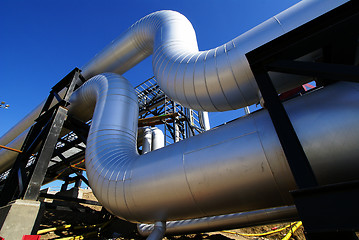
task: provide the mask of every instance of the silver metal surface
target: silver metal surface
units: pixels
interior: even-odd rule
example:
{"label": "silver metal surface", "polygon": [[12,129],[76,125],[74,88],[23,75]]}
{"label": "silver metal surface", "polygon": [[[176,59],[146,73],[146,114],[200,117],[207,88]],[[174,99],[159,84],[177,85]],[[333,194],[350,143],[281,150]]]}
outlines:
{"label": "silver metal surface", "polygon": [[[103,206],[115,215],[133,222],[152,222],[189,219],[284,206],[293,204],[289,191],[297,188],[295,184],[275,131],[266,110],[256,112],[220,127],[140,156],[136,153],[137,118],[138,120],[137,98],[134,90],[124,78],[110,73],[94,77],[73,94],[71,102],[76,103],[85,101],[96,104],[93,120],[88,139],[86,153],[86,169],[90,184],[96,196]],[[359,150],[355,144],[359,139],[359,130],[356,125],[359,120],[359,84],[342,82],[285,103],[286,109],[320,184],[325,184],[356,179],[359,168]]]}
{"label": "silver metal surface", "polygon": [[[112,72],[122,74],[146,57],[153,53],[153,58],[152,62],[154,74],[162,90],[172,99],[186,107],[202,111],[222,111],[236,109],[250,105],[259,101],[258,94],[258,89],[246,58],[245,54],[254,49],[346,2],[342,0],[307,0],[297,4],[223,45],[207,51],[198,51],[195,31],[187,18],[177,12],[171,11],[159,11],[146,16],[134,24],[123,34],[83,67],[83,75],[88,78],[103,72]],[[280,93],[309,80],[301,77],[296,80],[292,77],[291,81],[287,81],[287,75],[275,74],[274,83]]]}
{"label": "silver metal surface", "polygon": [[[136,222],[158,222],[199,218],[284,206],[293,204],[289,191],[296,187],[267,111],[263,110],[246,116],[224,126],[139,156],[136,147],[138,110],[137,97],[132,86],[122,77],[112,74],[102,74],[91,79],[72,95],[70,113],[82,117],[91,117],[93,106],[94,114],[86,149],[86,169],[90,184],[96,196],[106,209],[121,218]],[[87,79],[105,71],[123,73],[153,52],[153,69],[162,89],[173,99],[188,107],[203,111],[224,111],[249,105],[258,101],[258,91],[244,54],[265,43],[339,5],[345,1],[324,1],[314,0],[300,3],[220,47],[207,51],[198,51],[194,30],[188,20],[178,13],[170,11],[162,11],[151,14],[137,22],[123,35],[85,66],[83,73]],[[320,185],[357,179],[359,150],[355,145],[359,140],[359,130],[356,125],[359,120],[359,86],[353,83],[338,83],[284,104]],[[284,75],[277,75],[273,80],[279,92],[300,84],[307,79],[290,80]],[[5,137],[5,145],[26,128],[26,124],[21,123]],[[31,115],[23,121],[30,122]],[[10,163],[1,159],[3,165]]]}
{"label": "silver metal surface", "polygon": [[153,127],[151,128],[152,132],[152,145],[151,150],[153,151],[164,147],[165,145],[165,141],[163,132],[158,128],[157,127]]}
{"label": "silver metal surface", "polygon": [[[245,56],[247,52],[285,33],[338,6],[348,1],[345,0],[305,0],[284,11],[222,46],[206,51],[198,51],[195,33],[191,24],[182,14],[172,11],[161,11],[153,13],[143,18],[134,24],[124,33],[91,60],[82,68],[84,77],[88,79],[95,75],[105,72],[112,72],[122,74],[153,53],[153,69],[159,84],[167,95],[184,106],[202,111],[222,111],[240,108],[258,102],[258,89]],[[7,145],[34,123],[42,107],[42,103],[0,138],[0,145]],[[288,80],[287,75],[281,74],[272,77],[279,92],[301,84],[308,79],[301,78]],[[0,150],[0,172],[9,167],[14,161],[14,157],[6,157],[6,150]],[[76,113],[80,117],[91,118],[91,109],[82,109]]]}
{"label": "silver metal surface", "polygon": [[166,223],[164,222],[156,222],[153,227],[153,228],[151,232],[147,238],[147,240],[159,240],[163,238],[165,234],[166,230]]}
{"label": "silver metal surface", "polygon": [[142,154],[145,154],[151,151],[152,145],[152,131],[151,127],[145,127],[144,129],[142,143]]}
{"label": "silver metal surface", "polygon": [[204,126],[204,130],[206,131],[210,129],[210,125],[208,112],[205,112],[201,111],[199,115],[199,119],[203,126]]}
{"label": "silver metal surface", "polygon": [[[145,154],[151,151],[164,147],[164,135],[162,131],[156,127],[144,127],[142,131],[138,130],[138,137],[142,139],[142,154]],[[138,139],[137,142],[138,144]]]}
{"label": "silver metal surface", "polygon": [[[177,221],[171,221],[166,223],[166,234],[170,234],[173,235],[189,233],[202,232],[216,231],[220,230],[240,228],[257,225],[273,224],[273,223],[286,221],[286,222],[298,220],[298,216],[297,211],[295,206],[287,206],[275,208],[258,210],[249,212],[236,213],[232,214],[209,217],[200,218],[196,219],[192,219]],[[137,228],[139,233],[143,236],[148,236],[152,232],[154,228],[154,224],[138,224]]]}

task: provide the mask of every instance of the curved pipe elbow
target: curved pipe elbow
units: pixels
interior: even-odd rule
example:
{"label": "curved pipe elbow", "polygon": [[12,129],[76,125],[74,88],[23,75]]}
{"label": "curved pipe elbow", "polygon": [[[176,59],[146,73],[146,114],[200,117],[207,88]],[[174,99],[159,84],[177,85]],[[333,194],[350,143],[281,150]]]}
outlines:
{"label": "curved pipe elbow", "polygon": [[119,75],[106,73],[96,76],[87,82],[72,95],[70,100],[73,104],[72,109],[82,106],[86,103],[90,105],[95,103],[95,108],[92,123],[87,141],[86,158],[86,164],[87,176],[96,196],[108,210],[118,216],[127,217],[129,214],[124,198],[124,184],[128,178],[129,166],[138,156],[136,147],[138,110],[137,96],[133,88],[128,81]]}
{"label": "curved pipe elbow", "polygon": [[[336,0],[327,1],[314,0],[310,1],[303,1],[271,18],[254,28],[223,45],[207,51],[199,51],[195,32],[190,22],[180,13],[168,10],[155,12],[144,17],[131,26],[128,30],[83,67],[83,74],[86,79],[104,72],[113,72],[122,74],[148,56],[153,53],[152,63],[154,74],[161,88],[170,98],[186,107],[200,111],[223,111],[241,108],[259,102],[258,88],[245,54],[258,47],[344,3],[346,1]],[[283,79],[279,77],[272,80],[279,93],[300,85],[311,80],[303,77],[283,83]]]}

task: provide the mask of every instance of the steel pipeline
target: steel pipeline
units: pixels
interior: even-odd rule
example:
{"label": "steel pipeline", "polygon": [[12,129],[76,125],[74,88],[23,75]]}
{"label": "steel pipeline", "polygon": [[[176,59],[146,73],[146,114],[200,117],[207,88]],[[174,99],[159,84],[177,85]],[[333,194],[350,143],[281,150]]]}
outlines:
{"label": "steel pipeline", "polygon": [[[226,229],[230,229],[247,227],[257,225],[272,224],[276,222],[290,221],[294,221],[298,219],[297,211],[295,206],[285,206],[283,207],[273,208],[269,209],[265,209],[248,212],[236,213],[232,214],[215,216],[207,217],[196,219],[192,219],[177,221],[171,221],[166,223],[166,234],[175,235],[183,234],[188,233],[203,232],[216,231]],[[143,236],[148,236],[152,232],[154,228],[154,224],[138,224],[137,228],[139,233]]]}
{"label": "steel pipeline", "polygon": [[[189,21],[181,14],[173,11],[161,11],[153,13],[143,18],[134,24],[123,34],[86,64],[83,68],[83,76],[88,79],[95,75],[105,72],[112,72],[122,74],[153,53],[153,67],[156,78],[162,89],[174,100],[185,106],[202,111],[224,111],[243,107],[258,102],[258,89],[245,57],[245,53],[309,21],[348,1],[345,0],[305,0],[275,16],[229,42],[219,47],[206,51],[198,51],[195,33],[193,28]],[[0,145],[7,145],[33,124],[41,108],[41,104],[0,138]],[[307,81],[307,79],[300,78],[295,81],[291,76],[291,81],[287,81],[286,75],[273,75],[274,83],[279,92],[283,91]],[[13,164],[15,154],[9,156],[4,150],[0,150],[0,172],[4,171]],[[76,114],[88,115],[89,119],[92,113],[88,112]],[[15,140],[21,142],[23,138]]]}
{"label": "steel pipeline", "polygon": [[[138,116],[137,99],[134,90],[124,78],[113,74],[104,74],[95,77],[83,85],[71,98],[74,108],[87,102],[96,105],[86,151],[86,169],[90,184],[96,196],[103,205],[115,215],[133,222],[157,222],[214,216],[239,212],[244,212],[293,204],[289,191],[296,188],[294,181],[269,116],[266,110],[253,113],[223,126],[140,156],[136,149],[137,120]],[[359,139],[359,130],[356,125],[359,120],[359,85],[355,83],[338,83],[323,89],[285,103],[285,107],[301,142],[317,178],[320,184],[326,184],[357,179],[359,149],[354,145]]]}
{"label": "steel pipeline", "polygon": [[[271,18],[254,28],[223,45],[207,51],[199,51],[198,49],[195,31],[188,19],[178,12],[170,11],[159,11],[148,15],[134,24],[123,34],[83,67],[83,74],[86,79],[104,72],[111,72],[122,74],[146,57],[153,53],[152,65],[155,77],[162,90],[172,99],[189,108],[202,111],[223,111],[236,109],[250,105],[259,101],[258,90],[248,63],[245,56],[246,53],[321,15],[345,2],[341,0],[307,0],[299,3]],[[287,75],[275,75],[273,82],[280,93],[309,80],[301,77],[295,80],[291,75],[291,81],[287,81]]]}
{"label": "steel pipeline", "polygon": [[[96,195],[106,208],[117,216],[136,222],[153,222],[218,215],[292,204],[288,191],[295,188],[293,180],[266,111],[258,112],[227,125],[162,149],[138,157],[136,150],[137,100],[132,88],[123,78],[113,75],[102,75],[95,78],[74,94],[71,107],[74,115],[81,105],[93,105],[95,99],[104,96],[107,102],[97,102],[87,150],[87,167],[89,179]],[[170,97],[186,106],[200,110],[221,111],[238,108],[258,101],[257,87],[244,57],[245,53],[273,39],[290,30],[339,5],[344,1],[305,1],[289,9],[219,48],[200,53],[196,47],[194,31],[186,19],[182,26],[183,15],[169,11],[162,11],[149,15],[135,24],[110,47],[116,51],[106,50],[84,67],[84,74],[87,79],[96,74],[105,71],[121,72],[126,71],[153,51],[154,55],[153,61],[154,71],[161,86]],[[359,140],[355,124],[359,119],[358,106],[354,106],[358,99],[357,84],[338,84],[286,104],[287,109],[320,184],[355,179],[358,168],[357,158],[359,154],[353,143]],[[278,90],[282,91],[304,81],[287,81],[279,76],[274,82]],[[176,39],[178,29],[190,34],[185,38]],[[116,110],[112,103],[120,103],[123,107]],[[111,90],[103,82],[111,81]],[[342,95],[336,96],[336,89],[341,89]],[[317,103],[308,109],[306,103]],[[310,124],[314,130],[308,131]],[[335,161],[340,158],[341,164]]]}
{"label": "steel pipeline", "polygon": [[164,147],[164,135],[162,131],[156,127],[146,127],[141,131],[137,131],[143,136],[139,136],[141,139],[142,137],[142,154]]}

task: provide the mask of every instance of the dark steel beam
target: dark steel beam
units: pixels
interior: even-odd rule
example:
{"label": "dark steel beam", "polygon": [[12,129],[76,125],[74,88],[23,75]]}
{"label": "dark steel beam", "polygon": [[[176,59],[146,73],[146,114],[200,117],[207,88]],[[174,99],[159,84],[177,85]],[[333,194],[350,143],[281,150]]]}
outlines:
{"label": "dark steel beam", "polygon": [[35,149],[42,141],[46,133],[51,121],[49,119],[45,124],[45,126],[41,124],[35,124],[30,130],[27,136],[21,149],[22,152],[18,154],[14,164],[11,169],[8,176],[5,181],[4,186],[1,191],[0,206],[4,206],[5,205],[12,200],[18,198],[23,191],[26,186],[26,181],[27,175],[25,169],[31,155],[35,150]]}
{"label": "dark steel beam", "polygon": [[90,187],[89,183],[87,178],[83,176],[82,172],[81,170],[81,174],[79,171],[75,171],[75,169],[73,169],[73,171],[79,178],[80,179],[88,186]]}
{"label": "dark steel beam", "polygon": [[359,1],[353,0],[295,29],[277,38],[246,54],[246,56],[252,60],[251,64],[258,64],[256,63],[266,64],[278,59],[296,59],[314,51],[323,49],[324,46],[331,46],[342,41],[343,36],[348,39],[352,38],[357,39],[359,28],[357,27],[359,20]]}
{"label": "dark steel beam", "polygon": [[[294,197],[298,212],[302,215],[302,220],[305,227],[306,231],[314,233],[323,232],[323,230],[327,231],[331,233],[336,232],[349,232],[354,230],[358,230],[359,222],[358,214],[359,212],[358,196],[359,188],[359,182],[357,179],[356,181],[344,182],[334,184],[318,186],[314,188],[300,189],[291,192],[293,197]],[[336,239],[346,239],[340,237]]]}
{"label": "dark steel beam", "polygon": [[89,125],[79,120],[72,116],[68,116],[64,126],[68,129],[73,131],[81,140],[83,142],[86,144],[89,131],[90,127]]}
{"label": "dark steel beam", "polygon": [[64,107],[59,107],[55,116],[48,134],[44,142],[39,154],[35,168],[29,182],[23,198],[27,200],[36,200],[40,191],[40,188],[45,177],[46,172],[51,158],[60,133],[64,122],[66,118],[67,114],[67,109],[63,108]]}
{"label": "dark steel beam", "polygon": [[280,142],[296,183],[299,188],[304,188],[317,186],[317,181],[304,151],[296,133],[286,112],[282,104],[267,72],[265,69],[260,69],[252,68],[256,80],[265,103],[265,107],[267,108]]}
{"label": "dark steel beam", "polygon": [[304,76],[309,76],[326,79],[338,81],[342,81],[359,82],[359,67],[351,65],[337,64],[330,63],[310,62],[306,62],[290,60],[277,60],[266,65],[266,70],[269,71],[299,75]]}

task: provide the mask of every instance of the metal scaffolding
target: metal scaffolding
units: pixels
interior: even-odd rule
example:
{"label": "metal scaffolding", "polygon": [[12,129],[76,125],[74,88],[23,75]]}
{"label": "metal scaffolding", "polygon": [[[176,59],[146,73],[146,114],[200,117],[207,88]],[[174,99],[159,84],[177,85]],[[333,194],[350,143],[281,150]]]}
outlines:
{"label": "metal scaffolding", "polygon": [[201,117],[202,113],[201,112],[186,108],[170,99],[158,86],[154,77],[153,77],[138,85],[135,89],[138,95],[139,107],[139,126],[153,126],[157,125],[164,132],[165,138],[165,145],[168,145],[198,134],[206,130]]}

